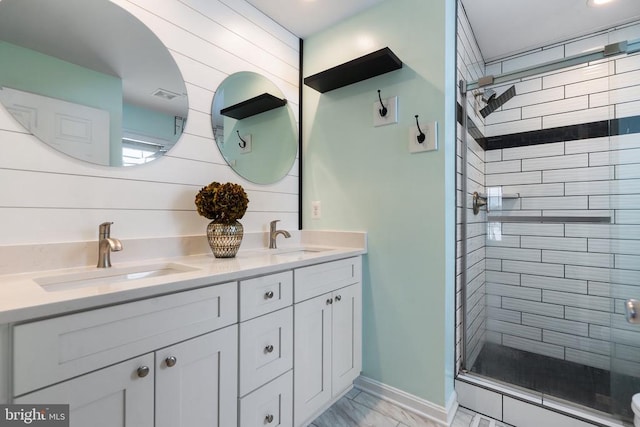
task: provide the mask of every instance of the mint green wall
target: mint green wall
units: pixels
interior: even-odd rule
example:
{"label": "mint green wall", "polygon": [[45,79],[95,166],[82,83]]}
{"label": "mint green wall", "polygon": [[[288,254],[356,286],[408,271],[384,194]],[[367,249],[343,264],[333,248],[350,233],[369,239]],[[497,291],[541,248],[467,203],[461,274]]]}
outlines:
{"label": "mint green wall", "polygon": [[150,135],[156,138],[161,138],[169,141],[173,141],[177,139],[175,132],[175,116],[154,110],[126,103],[123,103],[123,129],[145,135]]}
{"label": "mint green wall", "polygon": [[5,42],[0,41],[0,85],[41,95],[108,111],[110,115],[110,156],[112,165],[121,165],[122,161],[121,136],[122,122],[122,83],[120,78],[97,72],[38,52]]}
{"label": "mint green wall", "polygon": [[[363,315],[363,375],[442,406],[448,404],[453,392],[455,286],[454,281],[455,203],[455,0],[387,0],[377,6],[305,40],[303,76],[307,76],[386,46],[390,47],[404,63],[403,69],[323,94],[305,86],[303,94],[303,204],[303,227],[309,229],[366,230],[369,234],[369,252],[364,262]],[[409,130],[417,113],[422,123],[435,120],[439,126],[438,151],[413,154],[408,153]],[[372,124],[372,110],[380,88],[384,97],[398,96],[399,123],[376,128]],[[322,201],[322,219],[310,219],[312,200]]]}

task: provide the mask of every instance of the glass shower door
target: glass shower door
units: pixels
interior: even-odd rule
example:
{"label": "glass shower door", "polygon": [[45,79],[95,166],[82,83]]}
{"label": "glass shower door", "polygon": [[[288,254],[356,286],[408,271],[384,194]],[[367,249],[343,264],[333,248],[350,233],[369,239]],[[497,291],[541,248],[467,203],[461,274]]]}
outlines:
{"label": "glass shower door", "polygon": [[[638,79],[640,72],[640,53],[619,56],[615,61],[615,71],[610,75],[608,95],[611,115],[609,149],[608,158],[612,176],[609,186],[608,202],[612,217],[608,238],[602,239],[595,237],[589,239],[589,249],[610,253],[612,265],[610,272],[610,295],[613,306],[609,328],[602,328],[601,333],[608,334],[611,342],[611,411],[617,416],[628,421],[634,419],[631,407],[632,396],[640,391],[640,308],[640,304],[626,304],[631,300],[640,300],[640,132],[640,85]],[[632,319],[634,309],[637,317]]]}

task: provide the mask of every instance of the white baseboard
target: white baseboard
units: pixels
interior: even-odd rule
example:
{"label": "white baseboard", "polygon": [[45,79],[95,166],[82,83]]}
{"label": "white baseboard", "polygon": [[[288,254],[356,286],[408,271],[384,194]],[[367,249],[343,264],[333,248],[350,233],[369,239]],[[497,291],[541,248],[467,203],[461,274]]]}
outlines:
{"label": "white baseboard", "polygon": [[425,418],[429,419],[440,425],[448,427],[452,424],[454,417],[458,407],[457,396],[455,392],[451,395],[445,407],[433,403],[406,392],[380,382],[360,375],[355,382],[355,387],[361,390],[385,400]]}

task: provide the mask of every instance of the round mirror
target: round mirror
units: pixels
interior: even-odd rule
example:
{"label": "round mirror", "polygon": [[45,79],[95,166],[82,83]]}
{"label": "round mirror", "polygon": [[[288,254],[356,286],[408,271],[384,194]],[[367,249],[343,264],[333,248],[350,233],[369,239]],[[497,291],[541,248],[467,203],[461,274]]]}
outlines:
{"label": "round mirror", "polygon": [[188,112],[187,93],[180,71],[166,47],[142,22],[109,0],[1,0],[0,5],[0,101],[19,123],[45,143],[70,156],[99,165],[124,166],[146,163],[166,153],[181,136]]}
{"label": "round mirror", "polygon": [[240,72],[231,75],[224,80],[216,91],[212,105],[212,122],[216,143],[225,160],[234,171],[247,180],[260,184],[270,184],[276,182],[286,176],[295,161],[297,150],[297,129],[292,109],[275,84],[260,74],[249,72]]}

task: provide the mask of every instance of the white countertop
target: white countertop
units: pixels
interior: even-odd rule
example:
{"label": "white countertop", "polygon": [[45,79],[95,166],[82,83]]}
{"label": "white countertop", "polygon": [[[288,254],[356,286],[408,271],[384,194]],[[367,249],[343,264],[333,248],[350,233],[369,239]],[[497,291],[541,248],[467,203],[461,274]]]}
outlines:
{"label": "white countertop", "polygon": [[[221,259],[208,254],[152,259],[122,263],[113,262],[108,274],[125,273],[132,268],[143,267],[151,270],[174,264],[177,268],[186,267],[191,270],[168,275],[115,282],[97,280],[89,286],[59,290],[46,290],[47,286],[42,286],[35,281],[62,275],[85,275],[106,270],[93,267],[81,267],[14,274],[0,275],[0,324],[17,322],[82,310],[187,290],[209,285],[229,282],[244,278],[276,272],[359,255],[366,253],[366,236],[363,240],[364,245],[357,247],[334,246],[320,244],[316,235],[311,244],[285,247],[276,250],[262,249],[248,249],[239,251],[235,258]],[[290,253],[299,249],[323,249],[316,252]]]}

